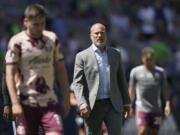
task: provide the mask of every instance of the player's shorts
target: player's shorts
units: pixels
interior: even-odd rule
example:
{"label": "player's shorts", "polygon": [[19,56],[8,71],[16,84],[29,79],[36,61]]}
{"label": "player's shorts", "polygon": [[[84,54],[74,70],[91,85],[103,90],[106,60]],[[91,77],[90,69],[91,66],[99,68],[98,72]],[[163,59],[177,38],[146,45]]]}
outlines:
{"label": "player's shorts", "polygon": [[147,126],[151,128],[158,129],[160,128],[160,126],[162,119],[162,113],[160,112],[147,113],[145,112],[137,111],[136,114],[136,125],[139,127],[143,126]]}
{"label": "player's shorts", "polygon": [[58,107],[53,105],[46,107],[33,107],[22,105],[24,113],[24,118],[20,119],[21,118],[16,118],[16,131],[17,135],[37,135],[38,131],[38,128],[40,124],[43,127],[44,133],[48,133],[52,132],[63,133],[63,129],[62,120],[59,114]]}

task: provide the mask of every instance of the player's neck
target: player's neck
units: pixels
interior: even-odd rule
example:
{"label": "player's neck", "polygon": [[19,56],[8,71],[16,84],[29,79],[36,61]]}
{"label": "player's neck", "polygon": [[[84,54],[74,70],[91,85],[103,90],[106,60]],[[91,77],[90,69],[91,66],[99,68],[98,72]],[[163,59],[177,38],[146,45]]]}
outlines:
{"label": "player's neck", "polygon": [[152,67],[145,65],[144,66],[147,70],[152,71],[154,67],[155,66],[150,66]]}
{"label": "player's neck", "polygon": [[42,35],[38,36],[38,37],[31,34],[27,28],[26,33],[30,38],[34,39],[38,39],[42,37]]}

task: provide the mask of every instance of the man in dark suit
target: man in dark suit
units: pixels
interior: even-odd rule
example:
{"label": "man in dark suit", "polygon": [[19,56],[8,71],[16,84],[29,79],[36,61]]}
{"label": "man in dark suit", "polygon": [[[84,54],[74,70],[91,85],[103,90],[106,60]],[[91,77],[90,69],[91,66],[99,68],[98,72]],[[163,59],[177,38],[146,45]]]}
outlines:
{"label": "man in dark suit", "polygon": [[99,23],[97,23],[91,26],[90,33],[90,37],[92,41],[92,45],[87,49],[78,53],[76,56],[75,63],[73,83],[73,87],[80,111],[81,115],[84,117],[86,134],[89,135],[97,135],[101,134],[101,126],[103,119],[108,129],[108,135],[121,135],[121,128],[122,124],[123,114],[127,117],[130,107],[130,100],[127,87],[125,76],[123,71],[120,51],[106,45],[106,29],[104,25]]}

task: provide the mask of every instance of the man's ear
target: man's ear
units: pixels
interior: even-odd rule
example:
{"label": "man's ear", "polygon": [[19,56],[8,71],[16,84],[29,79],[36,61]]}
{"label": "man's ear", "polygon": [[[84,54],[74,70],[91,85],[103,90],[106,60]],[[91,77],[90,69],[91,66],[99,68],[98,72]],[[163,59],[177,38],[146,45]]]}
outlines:
{"label": "man's ear", "polygon": [[92,34],[90,32],[89,36],[92,41]]}
{"label": "man's ear", "polygon": [[24,18],[24,26],[26,26],[28,21],[28,19],[26,18]]}
{"label": "man's ear", "polygon": [[144,64],[144,58],[145,57],[141,56],[141,60]]}

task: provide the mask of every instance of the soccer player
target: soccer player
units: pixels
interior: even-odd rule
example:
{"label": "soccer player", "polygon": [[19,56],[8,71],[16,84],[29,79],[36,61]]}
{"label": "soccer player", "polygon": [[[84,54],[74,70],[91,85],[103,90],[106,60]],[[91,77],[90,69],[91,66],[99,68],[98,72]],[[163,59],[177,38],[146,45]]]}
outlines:
{"label": "soccer player", "polygon": [[[154,51],[152,48],[148,47],[142,50],[142,59],[143,65],[138,66],[132,69],[130,75],[130,83],[129,90],[131,101],[132,102],[136,99],[135,103],[136,105],[136,122],[138,129],[138,135],[147,135],[149,132],[149,135],[158,135],[158,131],[160,126],[162,115],[162,113],[160,105],[160,93],[162,92],[163,96],[165,100],[165,108],[164,112],[167,117],[170,113],[170,103],[167,86],[166,75],[164,69],[160,67],[155,65]],[[132,107],[130,110],[131,115],[132,115],[134,111]]]}
{"label": "soccer player", "polygon": [[[38,125],[41,124],[46,135],[63,135],[63,130],[62,121],[59,112],[58,105],[58,100],[54,90],[54,82],[55,78],[54,75],[56,71],[61,88],[62,97],[61,108],[61,113],[63,117],[67,116],[69,112],[70,106],[69,102],[68,83],[67,75],[64,62],[60,44],[55,33],[45,30],[45,23],[46,15],[45,10],[43,6],[38,4],[34,4],[28,6],[25,11],[24,25],[27,29],[13,36],[9,41],[8,48],[5,59],[6,65],[6,81],[12,105],[12,112],[16,119],[16,129],[17,135],[36,135],[37,133]],[[19,75],[16,74],[18,70]]]}

